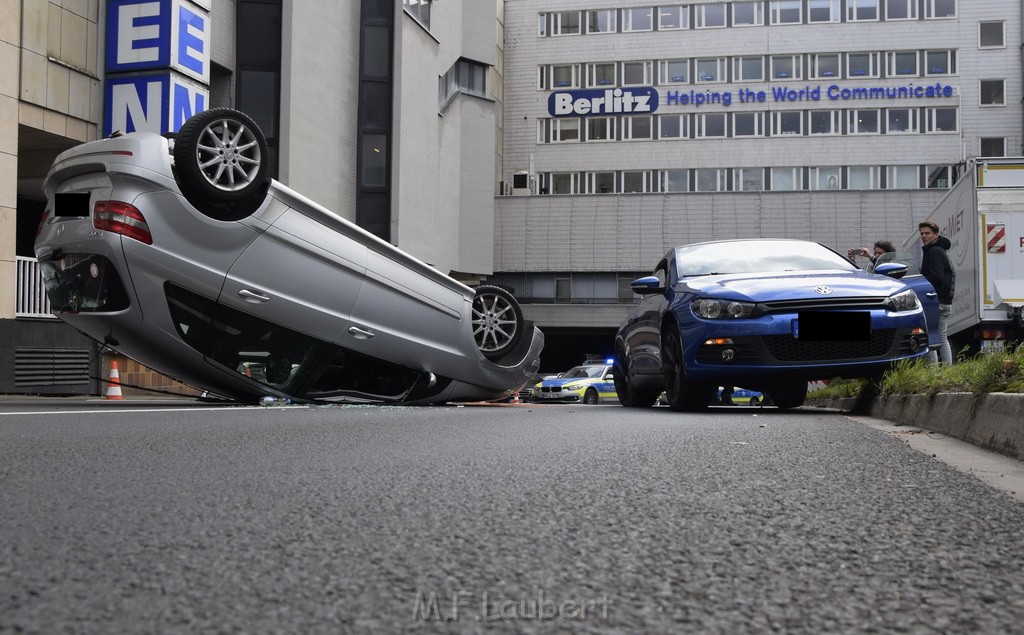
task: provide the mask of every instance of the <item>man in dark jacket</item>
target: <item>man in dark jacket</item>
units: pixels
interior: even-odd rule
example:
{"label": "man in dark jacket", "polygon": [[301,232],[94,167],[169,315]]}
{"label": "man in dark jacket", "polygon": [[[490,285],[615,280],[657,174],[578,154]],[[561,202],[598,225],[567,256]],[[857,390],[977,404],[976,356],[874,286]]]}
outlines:
{"label": "man in dark jacket", "polygon": [[939,306],[939,319],[937,327],[939,342],[939,349],[930,353],[931,361],[949,364],[953,363],[952,351],[947,336],[947,323],[953,301],[955,282],[955,273],[951,265],[947,252],[951,244],[948,239],[940,235],[940,230],[937,224],[931,221],[924,221],[919,224],[919,233],[921,238],[923,253],[921,272],[937,291]]}

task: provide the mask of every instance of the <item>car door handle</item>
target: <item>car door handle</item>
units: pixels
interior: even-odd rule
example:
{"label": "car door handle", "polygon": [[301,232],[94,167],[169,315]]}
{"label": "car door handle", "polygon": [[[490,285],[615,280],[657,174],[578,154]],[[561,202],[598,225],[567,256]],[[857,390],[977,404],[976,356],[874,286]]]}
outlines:
{"label": "car door handle", "polygon": [[348,332],[358,339],[370,339],[374,337],[375,333],[371,331],[354,326],[353,326],[348,329]]}
{"label": "car door handle", "polygon": [[269,302],[271,298],[269,296],[254,292],[247,289],[241,289],[238,294],[241,298],[247,302],[256,304]]}

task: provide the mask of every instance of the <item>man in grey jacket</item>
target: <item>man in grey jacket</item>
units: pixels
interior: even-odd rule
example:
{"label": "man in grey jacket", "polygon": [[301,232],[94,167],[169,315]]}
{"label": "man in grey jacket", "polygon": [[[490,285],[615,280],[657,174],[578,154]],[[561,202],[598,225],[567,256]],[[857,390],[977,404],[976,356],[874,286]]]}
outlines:
{"label": "man in grey jacket", "polygon": [[953,364],[953,356],[947,333],[947,324],[953,300],[955,284],[955,273],[948,257],[947,251],[951,245],[950,241],[941,235],[938,225],[932,221],[919,222],[919,233],[921,238],[923,253],[921,272],[937,291],[939,305],[939,319],[937,327],[939,340],[939,348],[930,352],[930,359],[935,363],[939,362],[947,364]]}

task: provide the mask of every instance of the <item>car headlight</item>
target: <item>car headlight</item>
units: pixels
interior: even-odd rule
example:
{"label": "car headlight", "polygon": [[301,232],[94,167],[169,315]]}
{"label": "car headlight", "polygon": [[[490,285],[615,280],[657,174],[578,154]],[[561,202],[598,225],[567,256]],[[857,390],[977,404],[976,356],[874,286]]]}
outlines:
{"label": "car headlight", "polygon": [[581,384],[569,384],[564,386],[564,389],[568,391],[576,391],[582,388],[584,386]]}
{"label": "car headlight", "polygon": [[756,303],[706,298],[700,298],[693,301],[691,305],[693,313],[699,317],[706,319],[734,319],[754,317],[758,312]]}
{"label": "car headlight", "polygon": [[908,311],[917,309],[920,305],[917,294],[911,289],[909,289],[890,296],[887,301],[887,307],[892,311]]}

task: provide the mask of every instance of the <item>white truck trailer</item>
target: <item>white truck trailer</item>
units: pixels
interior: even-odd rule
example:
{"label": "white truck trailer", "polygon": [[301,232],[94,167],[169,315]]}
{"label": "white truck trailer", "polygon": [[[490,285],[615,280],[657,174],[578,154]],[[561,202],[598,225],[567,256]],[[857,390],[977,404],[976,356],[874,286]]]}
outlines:
{"label": "white truck trailer", "polygon": [[[954,171],[955,183],[929,216],[952,243],[948,253],[956,273],[955,294],[947,329],[955,355],[966,346],[974,350],[993,352],[1003,350],[1008,342],[1024,340],[1022,309],[1024,305],[1024,157],[1009,158],[974,158],[959,164]],[[920,265],[921,249],[920,238],[916,231],[904,243],[903,249],[917,255]]]}

